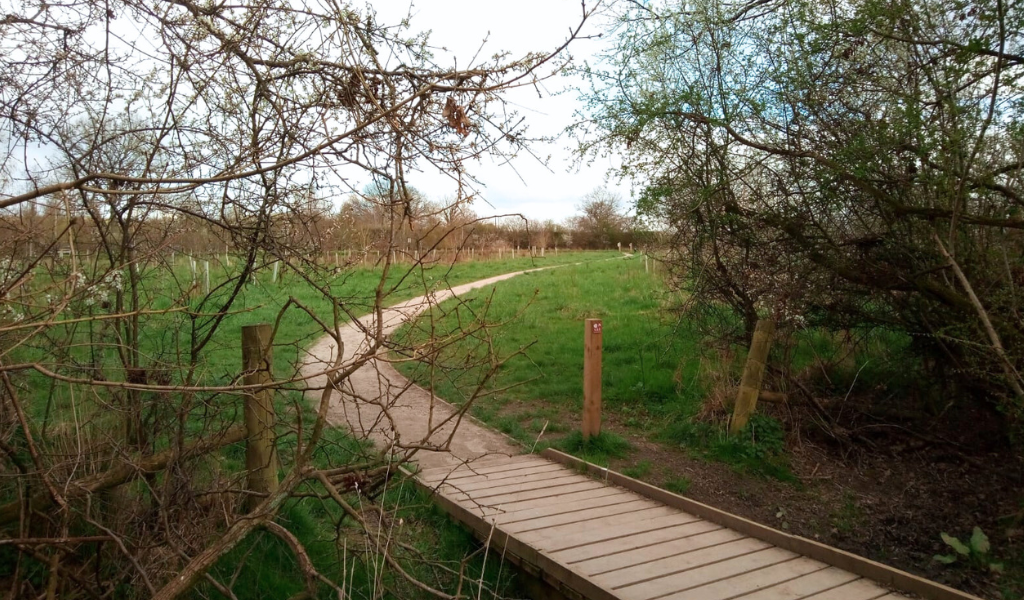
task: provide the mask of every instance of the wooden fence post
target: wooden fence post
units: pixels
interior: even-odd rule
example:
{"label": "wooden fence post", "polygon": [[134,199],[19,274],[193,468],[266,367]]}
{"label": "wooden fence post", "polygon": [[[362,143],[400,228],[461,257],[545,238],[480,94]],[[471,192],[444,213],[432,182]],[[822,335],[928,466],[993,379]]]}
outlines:
{"label": "wooden fence post", "polygon": [[[263,494],[272,493],[278,489],[278,461],[274,428],[275,416],[272,390],[263,389],[245,394],[244,419],[247,432],[246,451],[246,466],[248,474],[247,490]],[[246,374],[243,378],[243,385],[269,384],[272,380],[272,351],[270,347],[272,328],[270,324],[263,323],[242,327],[242,350],[243,368]],[[249,496],[245,505],[250,509],[263,500],[261,496]]]}
{"label": "wooden fence post", "polygon": [[758,320],[756,325],[735,403],[730,426],[730,433],[735,434],[744,428],[755,410],[758,397],[762,383],[775,325],[772,320]]}
{"label": "wooden fence post", "polygon": [[582,433],[584,440],[600,435],[601,425],[601,396],[602,358],[602,321],[598,319],[585,319],[585,326],[583,383],[584,401],[582,428]]}

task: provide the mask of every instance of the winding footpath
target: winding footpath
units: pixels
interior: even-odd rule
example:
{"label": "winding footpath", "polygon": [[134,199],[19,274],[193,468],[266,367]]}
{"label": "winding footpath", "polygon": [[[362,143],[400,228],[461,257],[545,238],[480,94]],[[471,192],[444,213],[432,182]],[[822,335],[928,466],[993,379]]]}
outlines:
{"label": "winding footpath", "polygon": [[[374,358],[355,371],[345,383],[344,388],[333,396],[328,421],[335,426],[346,426],[358,436],[372,439],[379,447],[387,447],[397,440],[407,444],[423,442],[430,427],[447,419],[448,423],[433,433],[429,440],[430,444],[441,445],[451,435],[454,425],[458,423],[447,452],[420,450],[416,455],[416,461],[421,468],[453,467],[486,456],[510,456],[522,453],[523,449],[509,438],[469,418],[456,419],[456,408],[405,378],[385,359]],[[554,267],[544,267],[504,274],[453,287],[428,295],[417,297],[383,310],[382,317],[384,335],[389,335],[403,324],[435,305],[475,289],[483,288],[525,273]],[[372,340],[367,333],[375,330],[375,317],[371,314],[342,326],[340,333],[344,346],[344,360],[348,361],[366,352]],[[336,343],[330,336],[324,336],[310,350],[301,371],[305,376],[322,372],[332,364],[337,354]],[[326,375],[310,379],[311,388],[322,388],[326,383]]]}
{"label": "winding footpath", "polygon": [[[420,450],[416,455],[418,483],[434,491],[436,503],[504,557],[566,597],[599,600],[904,600],[894,587],[934,600],[977,600],[973,596],[811,540],[793,536],[654,487],[550,449],[539,455],[524,455],[519,444],[471,419],[463,418],[453,432],[455,408],[404,378],[384,359],[372,359],[352,374],[332,401],[328,420],[335,426],[344,426],[386,448],[397,440],[406,445],[424,441],[431,425],[450,420],[428,440],[438,446],[451,436],[448,452]],[[440,301],[529,272],[522,271],[493,277],[413,299],[383,311],[382,325],[385,335]],[[346,361],[370,349],[366,332],[376,329],[372,314],[341,329]],[[335,341],[328,335],[312,348],[302,372],[309,377],[332,365],[336,354]],[[323,376],[310,382],[321,387],[326,383]]]}

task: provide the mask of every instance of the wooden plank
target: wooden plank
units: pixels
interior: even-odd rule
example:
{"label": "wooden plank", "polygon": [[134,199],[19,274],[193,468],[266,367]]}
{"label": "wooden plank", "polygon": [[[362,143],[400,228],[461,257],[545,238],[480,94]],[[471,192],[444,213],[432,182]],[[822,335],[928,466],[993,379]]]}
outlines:
{"label": "wooden plank", "polygon": [[420,478],[428,483],[435,484],[446,482],[454,482],[467,483],[471,481],[515,476],[539,469],[554,470],[559,467],[565,470],[566,466],[554,462],[542,459],[534,459],[530,460],[513,462],[506,465],[497,465],[483,472],[467,467],[462,467],[455,469],[450,469]]}
{"label": "wooden plank", "polygon": [[702,566],[750,555],[772,547],[764,541],[747,537],[706,548],[700,551],[676,555],[641,563],[627,568],[615,570],[605,574],[592,576],[592,580],[605,587],[612,589],[633,585],[694,569]]}
{"label": "wooden plank", "polygon": [[455,464],[450,466],[440,466],[419,470],[412,474],[420,477],[428,477],[433,476],[439,473],[448,473],[455,470],[467,468],[484,468],[491,467],[503,464],[510,464],[517,461],[541,458],[537,455],[527,454],[522,455],[508,456],[504,455],[496,456],[487,456],[469,459],[464,461],[459,461]]}
{"label": "wooden plank", "polygon": [[505,473],[501,477],[463,479],[445,482],[440,486],[459,490],[474,496],[482,492],[504,486],[510,486],[571,476],[578,477],[582,475],[555,464],[555,468],[537,472],[532,469],[528,469],[517,473]]}
{"label": "wooden plank", "polygon": [[532,511],[536,511],[540,514],[547,513],[554,513],[571,509],[574,505],[583,505],[602,502],[606,498],[616,501],[622,501],[621,498],[632,498],[633,494],[620,488],[609,486],[602,486],[598,488],[564,494],[556,494],[535,499],[526,500],[505,504],[500,507],[487,507],[484,514],[488,516],[501,515],[528,514]]}
{"label": "wooden plank", "polygon": [[828,568],[824,563],[801,557],[796,559],[780,563],[766,568],[754,570],[682,592],[669,595],[663,600],[725,600],[747,595],[762,589]]}
{"label": "wooden plank", "polygon": [[439,506],[456,520],[470,528],[479,540],[488,542],[490,546],[528,573],[539,577],[558,590],[569,590],[590,600],[618,600],[611,592],[603,589],[570,569],[539,552],[534,548],[510,536],[499,529],[495,529],[466,508],[441,495],[436,495],[435,500]]}
{"label": "wooden plank", "polygon": [[566,513],[570,513],[592,508],[615,505],[634,501],[642,497],[618,488],[607,486],[602,490],[597,490],[570,495],[576,498],[570,499],[566,496],[561,497],[556,496],[541,500],[544,504],[537,506],[529,506],[527,502],[507,507],[496,515],[497,522],[507,524]]}
{"label": "wooden plank", "polygon": [[448,495],[463,494],[478,502],[482,502],[490,498],[535,490],[542,490],[563,485],[585,482],[589,479],[581,475],[571,474],[558,474],[554,477],[534,479],[477,490],[471,490],[469,493],[449,484],[442,485],[438,490],[443,494]]}
{"label": "wooden plank", "polygon": [[474,476],[496,472],[509,471],[520,468],[526,468],[540,464],[546,464],[551,462],[535,455],[523,455],[513,457],[487,461],[483,462],[473,461],[452,466],[436,467],[424,470],[416,473],[417,477],[426,482],[436,482],[446,479],[453,479]]}
{"label": "wooden plank", "polygon": [[439,479],[457,472],[484,473],[505,467],[510,467],[516,464],[527,462],[542,462],[547,459],[535,454],[523,454],[511,456],[494,456],[482,457],[465,460],[459,460],[451,464],[423,469],[413,473],[417,477],[428,480]]}
{"label": "wooden plank", "polygon": [[656,531],[662,528],[698,521],[696,517],[682,513],[678,513],[652,518],[641,516],[641,520],[628,522],[619,525],[602,527],[575,527],[575,533],[560,532],[556,535],[544,535],[544,531],[530,532],[519,536],[524,542],[529,543],[546,552],[555,552],[569,549],[641,533]]}
{"label": "wooden plank", "polygon": [[431,483],[439,484],[446,483],[463,489],[483,483],[499,481],[506,481],[524,478],[534,475],[550,472],[572,472],[564,466],[550,461],[524,467],[518,467],[512,470],[504,470],[483,474],[439,480]]}
{"label": "wooden plank", "polygon": [[462,504],[489,507],[501,507],[525,500],[530,500],[557,496],[580,491],[599,489],[608,486],[593,480],[584,480],[542,489],[518,492],[488,498],[483,500],[470,497],[464,494],[437,494]]}
{"label": "wooden plank", "polygon": [[731,559],[710,564],[658,578],[614,589],[614,593],[624,600],[648,600],[665,596],[704,586],[708,584],[732,578],[786,562],[801,559],[797,554],[788,551],[770,547],[763,550]]}
{"label": "wooden plank", "polygon": [[633,524],[642,528],[644,523],[660,517],[673,517],[679,514],[677,510],[661,505],[623,514],[598,517],[590,520],[584,525],[573,523],[562,525],[558,525],[516,534],[517,538],[532,544],[542,544],[549,540],[557,540],[570,539],[579,534],[590,535],[600,534],[605,529],[620,529],[625,525],[627,532]]}
{"label": "wooden plank", "polygon": [[[882,587],[869,579],[861,578],[835,588],[805,597],[801,600],[875,600],[885,596],[889,595],[890,591]],[[904,598],[901,596],[893,596],[895,597]]]}
{"label": "wooden plank", "polygon": [[812,595],[826,593],[853,581],[861,578],[850,572],[833,567],[829,567],[818,571],[765,588],[743,597],[744,600],[800,600]]}
{"label": "wooden plank", "polygon": [[493,477],[497,478],[505,474],[518,474],[524,471],[552,465],[556,465],[567,468],[563,465],[535,457],[529,457],[529,460],[521,460],[501,465],[495,465],[491,467],[482,467],[478,469],[473,467],[461,466],[454,469],[450,468],[437,472],[420,476],[421,479],[429,483],[439,483],[443,481],[468,480]]}
{"label": "wooden plank", "polygon": [[752,537],[762,539],[780,547],[874,580],[884,585],[920,595],[931,600],[982,600],[975,596],[824,544],[783,532],[650,485],[587,462],[553,449],[544,449],[543,456],[575,468],[587,471],[607,481]]}
{"label": "wooden plank", "polygon": [[588,576],[596,576],[634,567],[664,559],[673,559],[688,553],[746,538],[742,534],[725,528],[720,528],[689,536],[597,558],[573,564],[575,569]]}
{"label": "wooden plank", "polygon": [[552,558],[576,568],[587,561],[595,561],[599,559],[606,559],[613,562],[615,556],[629,552],[676,540],[684,540],[694,535],[715,530],[726,530],[721,525],[707,521],[699,520],[662,528],[652,531],[640,531],[636,533],[597,544],[551,553]]}
{"label": "wooden plank", "polygon": [[500,524],[504,530],[512,534],[524,533],[566,525],[585,523],[587,527],[592,526],[591,521],[605,517],[622,515],[659,508],[665,508],[649,500],[636,496],[633,501],[597,507],[582,510],[515,522]]}

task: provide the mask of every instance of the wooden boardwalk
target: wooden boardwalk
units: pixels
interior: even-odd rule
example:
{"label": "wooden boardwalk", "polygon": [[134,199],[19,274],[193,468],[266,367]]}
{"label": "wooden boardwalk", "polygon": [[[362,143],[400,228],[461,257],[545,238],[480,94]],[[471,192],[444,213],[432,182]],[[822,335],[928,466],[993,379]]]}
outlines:
{"label": "wooden boardwalk", "polygon": [[[974,598],[964,593],[821,544],[780,532],[613,473],[551,450],[543,456],[529,455],[483,459],[459,466],[427,469],[417,474],[419,482],[435,491],[438,503],[450,514],[530,574],[541,578],[564,595],[599,600],[892,600],[909,597],[893,590],[899,588],[936,600]],[[587,469],[604,480],[583,473]]]}
{"label": "wooden boardwalk", "polygon": [[[784,533],[548,449],[540,456],[518,454],[523,450],[512,440],[466,416],[428,391],[411,384],[381,356],[360,367],[333,396],[330,421],[386,448],[400,440],[427,448],[416,454],[418,483],[436,491],[436,500],[447,512],[521,569],[568,598],[644,600],[827,600],[893,600],[906,597],[893,590],[907,591],[930,600],[978,600],[972,596],[825,545]],[[410,300],[385,310],[380,317],[385,335],[438,301],[518,275],[509,273]],[[372,347],[377,324],[372,315],[345,325],[340,332],[347,358]],[[303,367],[313,388],[324,383],[324,369],[333,364],[336,352],[334,339],[327,335],[311,349]]]}

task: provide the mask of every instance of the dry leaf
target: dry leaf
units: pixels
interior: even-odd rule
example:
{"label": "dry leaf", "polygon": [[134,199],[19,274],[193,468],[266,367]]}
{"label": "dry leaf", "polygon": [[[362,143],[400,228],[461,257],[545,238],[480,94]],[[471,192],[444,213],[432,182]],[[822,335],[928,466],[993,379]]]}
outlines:
{"label": "dry leaf", "polygon": [[447,120],[448,125],[454,129],[464,137],[468,135],[471,127],[471,123],[468,118],[463,107],[458,105],[453,97],[448,97],[441,115]]}

